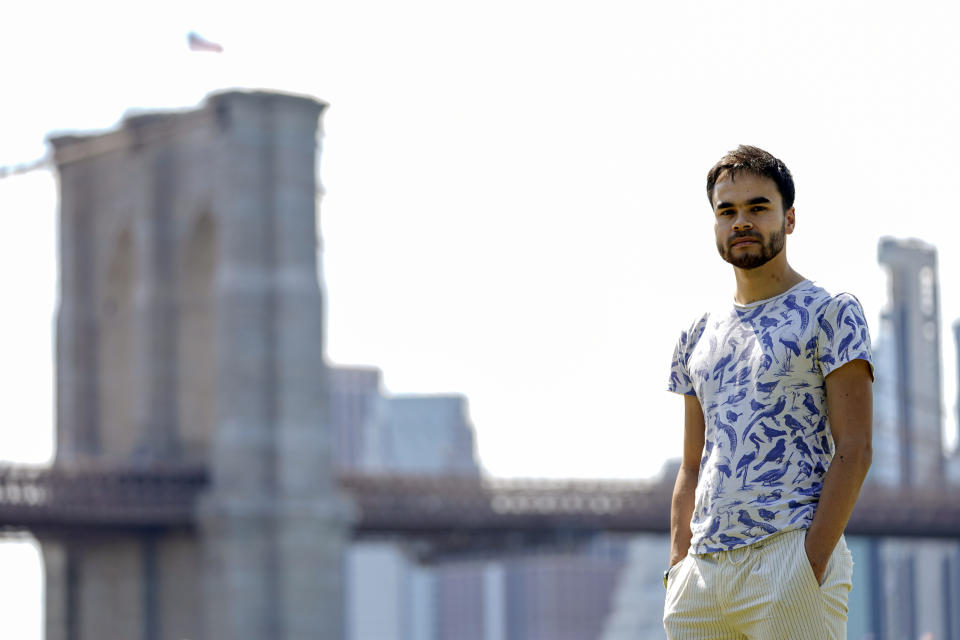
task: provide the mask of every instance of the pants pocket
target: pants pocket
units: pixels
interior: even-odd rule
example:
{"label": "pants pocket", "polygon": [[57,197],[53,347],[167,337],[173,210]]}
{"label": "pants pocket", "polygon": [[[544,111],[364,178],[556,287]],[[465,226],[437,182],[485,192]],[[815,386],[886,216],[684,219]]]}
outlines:
{"label": "pants pocket", "polygon": [[679,571],[681,566],[686,562],[689,556],[690,555],[682,557],[682,559],[669,568],[667,576],[667,582],[666,587],[668,590],[673,583],[676,575]]}
{"label": "pants pocket", "polygon": [[812,583],[822,592],[842,585],[848,593],[852,585],[852,571],[853,563],[852,556],[842,536],[834,548],[829,558],[821,581],[818,582],[806,554],[805,547],[806,529],[800,539],[799,549],[797,553],[802,565],[800,569]]}
{"label": "pants pocket", "polygon": [[[807,583],[820,590],[822,586],[822,582],[818,582],[805,550],[805,542],[807,530],[803,529],[802,535],[798,536],[799,542],[799,547],[796,553],[797,557],[797,561],[800,565],[799,570],[804,576]],[[828,563],[827,571],[829,571],[831,562],[833,562],[833,557],[837,552],[835,548]],[[826,579],[827,572],[825,570],[824,579]]]}

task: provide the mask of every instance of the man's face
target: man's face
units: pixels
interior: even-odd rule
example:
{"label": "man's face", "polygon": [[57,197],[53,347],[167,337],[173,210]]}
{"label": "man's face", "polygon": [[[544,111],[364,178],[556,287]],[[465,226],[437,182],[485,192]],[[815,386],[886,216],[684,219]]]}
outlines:
{"label": "man's face", "polygon": [[726,173],[715,185],[712,198],[715,216],[715,228],[717,249],[724,260],[738,268],[750,270],[762,266],[781,253],[785,245],[785,235],[792,233],[794,226],[794,209],[783,212],[782,198],[774,181],[769,178],[742,171],[733,179]]}

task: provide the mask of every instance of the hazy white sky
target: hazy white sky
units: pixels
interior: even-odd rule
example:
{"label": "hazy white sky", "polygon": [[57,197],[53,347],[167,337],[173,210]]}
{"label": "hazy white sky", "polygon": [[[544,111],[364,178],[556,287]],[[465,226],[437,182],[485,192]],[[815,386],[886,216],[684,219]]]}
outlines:
{"label": "hazy white sky", "polygon": [[[292,2],[281,0],[246,9],[234,2],[148,4],[22,2],[7,8],[0,29],[4,106],[0,129],[0,166],[42,157],[45,137],[52,130],[109,128],[128,110],[196,105],[211,90],[232,86],[272,88],[310,94],[328,102],[320,172],[327,192],[321,211],[329,315],[327,343],[332,362],[380,366],[391,392],[458,392],[468,395],[483,465],[495,475],[647,476],[680,451],[681,401],[663,391],[673,340],[710,298],[732,296],[732,270],[717,257],[703,184],[706,171],[724,152],[742,142],[762,146],[785,160],[797,179],[797,231],[788,241],[790,260],[800,272],[834,291],[849,290],[862,299],[875,333],[885,287],[876,260],[877,240],[884,235],[922,238],[940,248],[946,422],[955,426],[955,360],[948,324],[960,315],[960,226],[957,215],[960,128],[956,123],[960,60],[957,6],[939,2],[727,2],[678,0],[658,3],[525,1]],[[0,426],[0,459],[40,462],[50,456],[52,417],[51,329],[55,286],[55,181],[42,172],[0,180],[0,223],[5,231],[0,280],[6,299],[0,325],[4,351],[0,375],[6,420]],[[221,54],[187,53],[185,36],[192,29],[225,46]]]}
{"label": "hazy white sky", "polygon": [[[944,330],[959,313],[955,176],[960,168],[954,107],[957,83],[956,11],[931,2],[905,12],[902,3],[811,3],[799,7],[763,2],[590,3],[487,2],[474,4],[422,2],[273,3],[270,12],[239,10],[232,3],[174,3],[144,22],[123,3],[78,7],[20,4],[20,20],[5,22],[0,47],[13,73],[4,82],[8,99],[0,129],[0,165],[29,161],[45,153],[44,138],[52,130],[109,128],[128,110],[196,105],[209,90],[231,86],[275,88],[310,94],[330,102],[320,171],[327,192],[321,212],[329,309],[328,354],[335,363],[379,365],[392,392],[460,392],[468,395],[482,462],[499,475],[644,476],[679,451],[680,401],[662,391],[672,341],[711,296],[731,296],[733,276],[713,247],[711,216],[702,186],[706,170],[723,152],[741,142],[762,145],[786,161],[797,179],[797,231],[788,244],[793,266],[829,288],[855,292],[876,322],[885,286],[875,259],[880,235],[920,237],[940,247]],[[8,301],[2,323],[8,354],[0,375],[8,397],[4,458],[39,460],[49,455],[51,430],[50,335],[55,277],[55,187],[48,173],[4,179],[0,194],[7,243],[1,276]],[[955,366],[949,333],[944,332],[945,414],[953,421]],[[191,29],[225,46],[222,55],[187,52],[184,36]]]}

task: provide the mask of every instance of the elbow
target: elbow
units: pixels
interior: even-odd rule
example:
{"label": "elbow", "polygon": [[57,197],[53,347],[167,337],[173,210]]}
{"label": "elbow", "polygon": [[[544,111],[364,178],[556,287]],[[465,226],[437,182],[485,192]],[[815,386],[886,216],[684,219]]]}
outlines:
{"label": "elbow", "polygon": [[873,452],[872,443],[869,439],[853,442],[845,442],[841,445],[838,445],[834,456],[834,460],[838,459],[844,462],[853,464],[861,468],[864,473],[868,471],[872,463]]}
{"label": "elbow", "polygon": [[698,476],[700,469],[700,461],[691,462],[686,460],[682,460],[679,471],[681,474],[688,475],[694,475]]}
{"label": "elbow", "polygon": [[693,466],[681,465],[676,479],[677,486],[692,487],[695,489],[699,480],[699,465]]}
{"label": "elbow", "polygon": [[873,454],[872,444],[868,443],[862,447],[861,451],[860,460],[862,469],[865,475],[867,471],[868,471],[872,464],[872,460]]}

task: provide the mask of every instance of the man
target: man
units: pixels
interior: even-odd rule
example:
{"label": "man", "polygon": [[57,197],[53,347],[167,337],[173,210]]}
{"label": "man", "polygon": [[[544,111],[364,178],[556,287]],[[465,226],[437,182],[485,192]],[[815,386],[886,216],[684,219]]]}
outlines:
{"label": "man", "polygon": [[[871,462],[872,368],[869,333],[859,301],[849,294],[832,295],[797,273],[787,261],[786,238],[795,228],[794,182],[784,163],[757,147],[741,146],[721,159],[708,173],[707,192],[714,215],[717,248],[722,258],[733,266],[736,288],[732,304],[706,313],[680,335],[673,358],[668,390],[685,395],[683,456],[672,499],[670,567],[664,575],[666,594],[664,624],[669,640],[818,640],[845,638],[847,605],[853,562],[842,535]],[[833,246],[842,249],[842,238],[834,238]]]}

